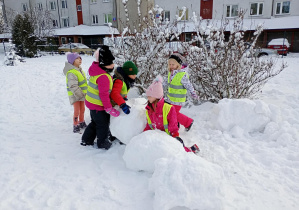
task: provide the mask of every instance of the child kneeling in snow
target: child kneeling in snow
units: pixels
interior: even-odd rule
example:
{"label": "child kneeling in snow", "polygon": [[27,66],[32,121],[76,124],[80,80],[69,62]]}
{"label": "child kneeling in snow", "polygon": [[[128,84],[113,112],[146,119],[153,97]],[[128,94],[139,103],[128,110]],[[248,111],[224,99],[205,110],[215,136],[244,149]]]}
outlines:
{"label": "child kneeling in snow", "polygon": [[182,143],[186,152],[191,152],[191,151],[195,152],[195,153],[199,151],[196,144],[191,147],[192,148],[185,147],[183,140],[179,136],[179,131],[177,119],[177,115],[175,107],[169,104],[164,102],[163,93],[163,88],[162,84],[163,80],[161,76],[158,76],[146,91],[146,95],[148,99],[148,103],[146,107],[147,124],[144,131],[157,129],[165,132],[175,138]]}

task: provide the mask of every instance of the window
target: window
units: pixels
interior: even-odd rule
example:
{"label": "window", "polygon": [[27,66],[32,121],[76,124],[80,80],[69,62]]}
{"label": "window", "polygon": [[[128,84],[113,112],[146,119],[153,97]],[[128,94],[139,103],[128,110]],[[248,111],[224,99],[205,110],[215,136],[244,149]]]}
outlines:
{"label": "window", "polygon": [[62,44],[66,44],[67,39],[65,38],[67,37],[61,37],[61,42]]}
{"label": "window", "polygon": [[185,33],[185,42],[188,42],[192,40],[192,34],[190,33]]}
{"label": "window", "polygon": [[78,37],[78,43],[82,43],[82,37]]}
{"label": "window", "polygon": [[252,3],[250,7],[250,15],[262,15],[263,13],[263,3]]}
{"label": "window", "polygon": [[22,8],[24,12],[28,11],[28,7],[27,4],[22,4]]}
{"label": "window", "polygon": [[50,2],[50,10],[56,10],[56,5],[54,1]]}
{"label": "window", "polygon": [[162,21],[170,21],[170,11],[163,11],[163,15],[162,13],[163,17],[162,15]]}
{"label": "window", "polygon": [[63,27],[68,27],[69,25],[69,18],[62,18],[62,21]]}
{"label": "window", "polygon": [[77,6],[77,11],[82,11],[82,6],[80,5]]}
{"label": "window", "polygon": [[289,14],[290,10],[290,1],[284,1],[282,2],[277,2],[276,7],[276,12],[277,16],[279,14]]}
{"label": "window", "polygon": [[42,3],[37,3],[37,7],[39,10],[43,10]]}
{"label": "window", "polygon": [[106,3],[110,2],[110,0],[103,0],[104,3]]}
{"label": "window", "polygon": [[181,20],[188,20],[188,10],[187,8],[183,17],[182,15],[183,14],[183,9],[180,9],[179,12],[178,16],[179,15],[180,18],[182,16],[182,17]]}
{"label": "window", "polygon": [[226,17],[234,17],[238,16],[238,5],[227,5],[227,8]]}
{"label": "window", "polygon": [[112,21],[112,14],[104,14],[104,23],[111,23]]}
{"label": "window", "polygon": [[61,1],[62,7],[63,8],[67,8],[67,0],[63,0]]}
{"label": "window", "polygon": [[98,24],[98,15],[93,15],[92,18],[92,24]]}
{"label": "window", "polygon": [[90,0],[91,5],[92,4],[96,4],[97,2],[97,0]]}
{"label": "window", "polygon": [[57,20],[53,20],[53,27],[58,27],[58,21]]}

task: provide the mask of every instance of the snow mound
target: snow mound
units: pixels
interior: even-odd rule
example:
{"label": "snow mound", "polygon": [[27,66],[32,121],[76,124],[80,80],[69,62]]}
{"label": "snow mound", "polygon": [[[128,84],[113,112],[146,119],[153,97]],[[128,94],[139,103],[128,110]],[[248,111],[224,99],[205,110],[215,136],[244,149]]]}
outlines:
{"label": "snow mound", "polygon": [[146,118],[145,109],[146,99],[142,98],[137,98],[135,99],[129,99],[126,103],[131,107],[130,111],[132,111],[128,115],[123,113],[123,112],[119,107],[118,110],[120,111],[120,115],[117,117],[111,117],[110,125],[110,129],[113,136],[117,137],[117,139],[118,139],[125,144],[128,144],[133,137],[143,132],[143,131],[146,126]]}
{"label": "snow mound", "polygon": [[214,125],[216,125],[216,129],[218,129],[222,131],[226,131],[234,133],[238,136],[243,134],[241,133],[248,133],[260,131],[263,131],[265,127],[271,120],[272,112],[268,105],[263,102],[258,100],[254,101],[247,99],[222,99],[216,107],[215,105],[213,111],[215,115],[212,120]]}
{"label": "snow mound", "polygon": [[149,189],[155,193],[154,202],[154,209],[158,210],[163,209],[172,209],[180,207],[184,207],[190,209],[222,209],[223,204],[221,198],[223,198],[223,186],[222,186],[224,174],[221,167],[205,160],[202,158],[191,153],[187,153],[183,154],[177,154],[175,158],[163,158],[156,162],[155,171],[149,183]]}
{"label": "snow mound", "polygon": [[158,130],[149,130],[138,135],[131,139],[130,143],[126,146],[123,158],[126,164],[127,168],[134,170],[140,171],[141,170],[150,172],[154,172],[155,166],[155,162],[161,158],[175,158],[178,154],[182,153],[186,153],[181,143],[166,133],[162,131]]}

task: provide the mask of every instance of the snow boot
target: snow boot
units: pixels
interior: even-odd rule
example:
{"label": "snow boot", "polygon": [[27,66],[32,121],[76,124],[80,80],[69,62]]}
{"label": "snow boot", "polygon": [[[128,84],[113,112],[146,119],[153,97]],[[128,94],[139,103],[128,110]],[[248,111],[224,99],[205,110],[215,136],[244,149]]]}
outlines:
{"label": "snow boot", "polygon": [[88,143],[84,140],[82,139],[81,143],[80,144],[80,145],[85,146],[94,145],[94,142],[90,143]]}
{"label": "snow boot", "polygon": [[74,125],[73,128],[73,132],[76,133],[80,133],[80,125]]}
{"label": "snow boot", "polygon": [[98,144],[98,148],[101,148],[107,150],[111,147],[112,143],[107,139],[105,141]]}
{"label": "snow boot", "polygon": [[85,121],[79,123],[81,129],[83,129],[87,127],[86,123],[85,122]]}
{"label": "snow boot", "polygon": [[199,148],[195,143],[194,145],[189,148],[193,151],[192,152],[196,154],[200,152]]}
{"label": "snow boot", "polygon": [[194,119],[188,128],[187,126],[186,128],[184,129],[188,132],[191,128],[194,122]]}

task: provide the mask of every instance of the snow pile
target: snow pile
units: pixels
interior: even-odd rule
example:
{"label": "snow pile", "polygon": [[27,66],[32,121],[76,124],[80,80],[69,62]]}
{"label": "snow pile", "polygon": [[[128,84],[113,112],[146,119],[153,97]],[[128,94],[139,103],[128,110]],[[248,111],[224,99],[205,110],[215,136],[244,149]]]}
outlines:
{"label": "snow pile", "polygon": [[126,147],[123,158],[126,164],[127,168],[134,170],[141,171],[139,170],[147,171],[153,173],[155,169],[155,162],[159,162],[160,158],[168,158],[173,159],[179,154],[186,153],[181,143],[166,133],[162,131],[156,130],[149,130],[138,135],[134,137]]}
{"label": "snow pile", "polygon": [[221,167],[215,164],[209,162],[191,153],[182,153],[184,154],[179,154],[174,158],[165,158],[157,160],[155,171],[150,181],[150,189],[155,193],[154,202],[154,209],[171,209],[175,207],[186,207],[190,209],[222,209],[222,197],[225,197],[221,191],[222,187],[222,182],[224,175]]}
{"label": "snow pile", "polygon": [[230,131],[234,132],[238,131],[238,134],[255,132],[263,130],[267,123],[271,121],[272,112],[268,105],[261,101],[254,101],[247,99],[229,100],[231,99],[222,99],[217,106],[214,106],[214,122],[216,129],[223,131]]}
{"label": "snow pile", "polygon": [[143,132],[143,131],[146,126],[146,118],[145,109],[146,99],[142,98],[136,98],[134,99],[129,99],[126,103],[131,107],[130,112],[128,115],[124,113],[123,112],[117,105],[116,109],[120,110],[120,115],[117,117],[111,117],[110,125],[110,129],[113,136],[117,137],[122,143],[127,144],[128,144],[133,137]]}

